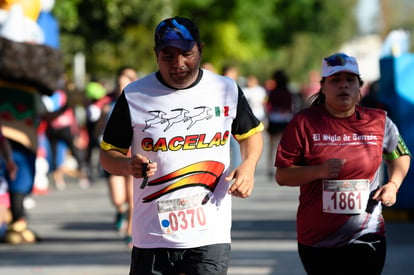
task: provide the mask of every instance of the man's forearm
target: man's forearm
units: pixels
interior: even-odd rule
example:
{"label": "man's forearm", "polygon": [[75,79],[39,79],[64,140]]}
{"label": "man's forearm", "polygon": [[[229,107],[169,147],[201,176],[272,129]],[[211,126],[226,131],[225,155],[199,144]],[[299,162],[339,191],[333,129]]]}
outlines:
{"label": "man's forearm", "polygon": [[104,170],[114,175],[118,175],[125,176],[131,175],[130,166],[131,158],[117,151],[113,150],[105,150],[101,149],[100,152],[100,163]]}

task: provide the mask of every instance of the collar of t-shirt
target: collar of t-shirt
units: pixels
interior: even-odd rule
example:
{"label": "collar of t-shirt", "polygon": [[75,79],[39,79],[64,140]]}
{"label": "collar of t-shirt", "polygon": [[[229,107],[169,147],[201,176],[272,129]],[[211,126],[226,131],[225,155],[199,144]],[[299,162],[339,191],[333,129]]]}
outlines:
{"label": "collar of t-shirt", "polygon": [[[185,88],[179,89],[180,90],[188,89],[193,87],[199,83],[203,75],[203,72],[200,68],[199,71],[197,79],[192,83],[192,84]],[[165,82],[162,77],[160,71],[157,71],[156,74],[157,79],[165,86],[169,88],[177,90],[177,88],[173,87]]]}

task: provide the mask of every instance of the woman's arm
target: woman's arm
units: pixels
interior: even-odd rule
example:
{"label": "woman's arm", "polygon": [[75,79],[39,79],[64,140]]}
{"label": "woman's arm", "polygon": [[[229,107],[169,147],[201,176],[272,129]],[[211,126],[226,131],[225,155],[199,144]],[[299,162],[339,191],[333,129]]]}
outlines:
{"label": "woman's arm", "polygon": [[277,167],[276,172],[275,179],[278,184],[282,186],[300,186],[312,182],[316,180],[325,179],[331,179],[336,178],[341,170],[345,163],[345,159],[334,159],[329,159],[325,162],[319,165],[305,166],[279,167]]}
{"label": "woman's arm", "polygon": [[397,184],[397,190],[400,187],[409,170],[411,158],[409,155],[404,155],[392,161],[386,161],[389,180]]}
{"label": "woman's arm", "polygon": [[404,179],[408,172],[410,165],[411,157],[408,155],[403,155],[398,158],[390,161],[386,161],[389,180],[374,193],[373,199],[380,201],[387,206],[392,206],[396,201],[397,197],[397,193]]}

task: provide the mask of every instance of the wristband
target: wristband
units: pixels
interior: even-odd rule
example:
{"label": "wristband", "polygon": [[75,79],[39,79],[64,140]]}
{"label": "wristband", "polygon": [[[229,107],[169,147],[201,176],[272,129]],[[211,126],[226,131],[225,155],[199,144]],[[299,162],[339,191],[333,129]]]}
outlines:
{"label": "wristband", "polygon": [[388,180],[387,184],[388,183],[392,183],[395,187],[396,189],[396,192],[398,192],[399,188],[397,184],[393,181],[392,180]]}

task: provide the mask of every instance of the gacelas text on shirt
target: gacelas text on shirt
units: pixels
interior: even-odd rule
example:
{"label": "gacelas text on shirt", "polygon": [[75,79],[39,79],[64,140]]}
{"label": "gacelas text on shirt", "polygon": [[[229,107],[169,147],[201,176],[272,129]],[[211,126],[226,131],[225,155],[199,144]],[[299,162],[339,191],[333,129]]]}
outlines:
{"label": "gacelas text on shirt", "polygon": [[199,134],[183,136],[176,136],[171,138],[161,137],[156,140],[150,137],[142,139],[141,146],[143,150],[156,152],[159,151],[169,151],[190,150],[203,149],[215,147],[224,146],[228,142],[230,133],[227,131],[223,133],[219,132],[215,133],[212,138],[208,138],[206,134]]}

